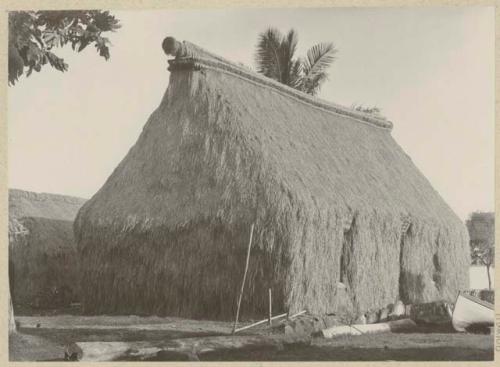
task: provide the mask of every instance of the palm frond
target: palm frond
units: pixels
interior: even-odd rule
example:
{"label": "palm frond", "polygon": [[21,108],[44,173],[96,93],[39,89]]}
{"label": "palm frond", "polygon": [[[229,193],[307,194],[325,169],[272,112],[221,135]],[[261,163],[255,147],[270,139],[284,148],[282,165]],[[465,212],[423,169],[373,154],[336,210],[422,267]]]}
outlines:
{"label": "palm frond", "polygon": [[281,45],[282,43],[282,48],[286,50],[287,51],[286,55],[290,60],[293,59],[294,55],[296,51],[298,41],[298,37],[297,32],[293,29],[291,29],[283,39]]}
{"label": "palm frond", "polygon": [[294,30],[292,28],[282,40],[280,44],[281,73],[281,82],[288,85],[290,84],[292,77],[292,69],[294,65],[294,55],[296,51],[298,40],[297,32]]}
{"label": "palm frond", "polygon": [[282,56],[280,50],[283,37],[279,30],[272,28],[268,28],[267,30],[259,34],[258,42],[256,48],[256,54],[255,59],[257,67],[257,71],[262,74],[278,81],[281,81],[282,69]]}
{"label": "palm frond", "polygon": [[303,69],[302,71],[303,65],[302,61],[299,57],[299,59],[293,61],[291,66],[290,73],[289,81],[288,85],[295,89],[302,90],[303,74]]}
{"label": "palm frond", "polygon": [[276,28],[269,28],[260,34],[256,48],[255,59],[258,72],[268,77],[276,80],[291,87],[313,95],[317,94],[323,82],[328,79],[327,69],[334,62],[337,51],[332,43],[322,43],[315,45],[309,49],[305,58],[295,58],[295,54],[297,49],[298,37],[296,30],[292,29],[284,36]]}
{"label": "palm frond", "polygon": [[307,77],[303,77],[302,80],[301,90],[306,93],[313,95],[315,95],[318,93],[322,83],[328,79],[328,74],[325,72],[319,72],[312,76]]}
{"label": "palm frond", "polygon": [[304,64],[304,71],[306,75],[312,77],[316,74],[323,72],[332,64],[335,59],[335,54],[337,53],[337,49],[334,47],[333,43],[321,43],[316,45],[315,45],[308,50],[306,58]]}
{"label": "palm frond", "polygon": [[335,57],[337,50],[332,43],[322,43],[315,45],[308,50],[306,59],[303,61],[304,85],[302,90],[307,93],[315,95],[318,92],[321,85],[328,77],[326,71],[331,65],[335,59]]}

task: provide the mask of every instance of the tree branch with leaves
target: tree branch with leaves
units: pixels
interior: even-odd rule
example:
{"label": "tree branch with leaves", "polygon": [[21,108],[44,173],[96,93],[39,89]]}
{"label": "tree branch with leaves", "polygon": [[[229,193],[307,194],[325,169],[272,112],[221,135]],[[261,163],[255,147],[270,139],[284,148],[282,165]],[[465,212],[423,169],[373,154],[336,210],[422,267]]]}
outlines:
{"label": "tree branch with leaves", "polygon": [[98,54],[108,60],[110,56],[109,47],[110,43],[109,39],[101,35],[106,32],[112,32],[120,28],[119,20],[107,11],[97,10],[65,10],[61,11],[15,11],[9,12],[8,83],[13,86],[24,73],[27,77],[34,71],[40,72],[43,66],[48,64],[57,70],[64,72],[69,68],[64,60],[53,53],[54,49],[70,44],[74,51],[80,52],[90,45],[95,45]]}
{"label": "tree branch with leaves", "polygon": [[475,247],[472,252],[472,256],[473,260],[476,260],[487,268],[486,269],[488,279],[488,283],[489,289],[492,289],[492,286],[490,270],[495,261],[495,254],[494,245],[489,246],[484,248]]}
{"label": "tree branch with leaves", "polygon": [[471,258],[472,265],[484,265],[486,269],[488,279],[489,289],[491,289],[492,285],[490,270],[495,262],[495,215],[491,212],[472,212],[466,222],[466,225],[470,236]]}
{"label": "tree branch with leaves", "polygon": [[[14,85],[23,74],[30,75],[33,70],[39,72],[46,63],[60,71],[65,72],[69,67],[63,60],[51,51],[55,48],[70,44],[73,50],[79,52],[86,48],[89,44],[94,44],[100,56],[108,60],[110,56],[109,49],[110,41],[101,34],[105,32],[114,31],[120,27],[119,21],[107,11],[93,10],[79,10],[77,11],[13,11],[8,14],[9,37],[8,42],[8,85]],[[14,333],[16,329],[11,293],[9,285],[9,334]]]}

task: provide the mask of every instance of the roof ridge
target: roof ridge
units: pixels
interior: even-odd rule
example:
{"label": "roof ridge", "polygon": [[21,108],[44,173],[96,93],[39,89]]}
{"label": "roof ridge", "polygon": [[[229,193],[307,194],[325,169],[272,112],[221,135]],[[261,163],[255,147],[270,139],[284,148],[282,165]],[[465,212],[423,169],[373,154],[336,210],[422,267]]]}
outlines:
{"label": "roof ridge", "polygon": [[300,91],[234,63],[224,58],[205,50],[197,45],[187,41],[180,42],[171,37],[167,37],[163,42],[163,48],[166,54],[175,56],[175,59],[169,60],[169,70],[195,69],[208,68],[225,72],[258,84],[269,87],[295,99],[324,111],[350,117],[365,124],[391,131],[393,127],[393,123],[388,120],[380,118],[328,101],[315,97]]}
{"label": "roof ridge", "polygon": [[88,200],[80,197],[61,194],[42,192],[37,192],[19,189],[13,188],[9,188],[9,197],[14,198],[24,198],[29,199],[33,201],[42,201],[63,202],[73,204],[79,204]]}

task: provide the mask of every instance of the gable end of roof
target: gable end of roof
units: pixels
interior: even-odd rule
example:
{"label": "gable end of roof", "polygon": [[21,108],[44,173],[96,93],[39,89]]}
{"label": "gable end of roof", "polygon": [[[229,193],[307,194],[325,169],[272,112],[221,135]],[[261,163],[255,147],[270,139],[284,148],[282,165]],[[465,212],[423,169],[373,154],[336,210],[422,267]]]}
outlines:
{"label": "gable end of roof", "polygon": [[180,42],[171,37],[166,37],[163,43],[163,48],[166,54],[176,57],[168,61],[169,65],[168,71],[174,71],[189,70],[198,71],[205,69],[209,69],[229,74],[261,86],[267,87],[298,101],[320,109],[327,112],[350,117],[356,121],[369,125],[373,127],[391,131],[393,127],[393,122],[380,118],[317,98],[297,90],[240,66],[207,51],[198,46],[186,41]]}

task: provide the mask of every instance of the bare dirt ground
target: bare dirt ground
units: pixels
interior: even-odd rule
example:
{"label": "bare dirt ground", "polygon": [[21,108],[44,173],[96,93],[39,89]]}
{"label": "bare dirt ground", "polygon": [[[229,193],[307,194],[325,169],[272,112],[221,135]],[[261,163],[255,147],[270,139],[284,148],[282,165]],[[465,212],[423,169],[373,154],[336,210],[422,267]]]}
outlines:
{"label": "bare dirt ground", "polygon": [[440,334],[418,333],[405,334],[383,333],[384,334],[343,337],[332,339],[314,338],[310,344],[285,345],[283,350],[270,349],[266,350],[238,350],[211,352],[200,355],[200,360],[211,361],[223,360],[228,361],[236,361],[240,360],[251,361],[388,361],[392,360],[397,361],[482,361],[493,360],[494,355],[493,348],[493,335],[457,334]]}
{"label": "bare dirt ground", "polygon": [[[314,338],[311,342],[287,345],[282,349],[270,348],[247,349],[210,352],[199,355],[200,360],[213,361],[364,361],[396,360],[401,361],[458,361],[493,360],[493,335],[462,334],[447,332],[430,333],[427,328],[415,333],[390,333],[344,337],[332,339]],[[9,339],[9,347],[10,359],[19,361],[62,360],[66,343],[89,341],[138,341],[143,340],[154,341],[202,336],[227,335],[231,330],[232,324],[227,322],[188,320],[178,318],[140,317],[130,316],[116,317],[100,316],[96,317],[68,316],[44,317],[16,317],[20,330]],[[267,327],[249,330],[247,334],[262,334],[269,333]],[[183,356],[160,355],[153,360],[173,360]]]}

